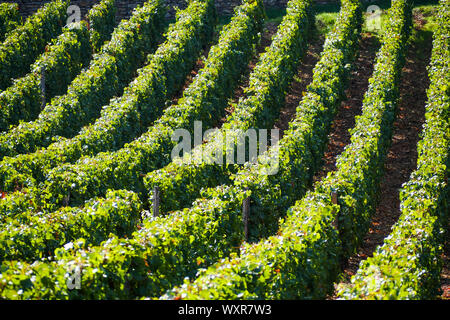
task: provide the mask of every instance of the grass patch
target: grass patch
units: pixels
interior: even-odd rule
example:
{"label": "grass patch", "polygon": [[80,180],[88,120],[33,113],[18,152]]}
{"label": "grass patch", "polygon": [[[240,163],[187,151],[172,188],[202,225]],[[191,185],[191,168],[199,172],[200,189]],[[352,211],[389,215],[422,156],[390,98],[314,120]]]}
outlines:
{"label": "grass patch", "polygon": [[414,18],[415,16],[414,27],[410,39],[410,41],[415,51],[416,56],[421,60],[425,60],[429,55],[432,45],[433,36],[433,32],[437,27],[435,17],[436,12],[437,14],[438,6],[436,5],[426,5],[414,8],[413,13]]}
{"label": "grass patch", "polygon": [[331,31],[335,23],[338,16],[338,12],[324,12],[316,14],[316,23],[319,34],[324,35]]}

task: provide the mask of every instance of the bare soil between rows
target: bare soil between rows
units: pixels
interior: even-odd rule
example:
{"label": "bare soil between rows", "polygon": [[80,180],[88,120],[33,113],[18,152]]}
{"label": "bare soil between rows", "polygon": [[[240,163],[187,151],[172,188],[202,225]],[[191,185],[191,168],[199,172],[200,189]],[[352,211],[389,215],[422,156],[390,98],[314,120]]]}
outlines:
{"label": "bare soil between rows", "polygon": [[346,145],[350,144],[350,135],[349,130],[355,126],[355,117],[361,114],[361,110],[363,99],[368,87],[368,81],[372,74],[376,53],[379,47],[379,43],[376,37],[369,33],[364,33],[361,38],[359,48],[359,53],[353,64],[352,72],[345,92],[347,99],[342,102],[334,119],[329,137],[328,145],[323,158],[323,168],[314,176],[314,182],[319,181],[323,178],[330,172],[336,170],[335,164],[337,156],[342,153]]}
{"label": "bare soil between rows", "polygon": [[[308,42],[308,46],[298,66],[296,74],[289,87],[284,104],[280,109],[280,114],[272,129],[280,129],[280,138],[282,138],[284,131],[288,129],[290,123],[293,119],[295,115],[297,107],[300,102],[307,87],[312,81],[314,67],[320,58],[320,54],[323,48],[324,36],[319,34],[316,30],[316,34],[312,35]],[[272,38],[277,32],[278,24],[269,21],[265,26],[260,43],[256,50],[256,54],[251,61],[238,87],[237,87],[226,111],[226,115],[219,122],[218,127],[221,127],[228,117],[234,110],[233,106],[242,98],[245,97],[245,89],[249,84],[250,75],[259,61],[260,56],[272,42]]]}
{"label": "bare soil between rows", "polygon": [[325,39],[323,35],[319,35],[318,32],[310,38],[308,47],[305,52],[297,71],[286,95],[284,106],[280,110],[279,118],[275,123],[273,129],[278,129],[280,134],[280,139],[282,138],[285,131],[289,128],[289,124],[295,116],[297,108],[303,97],[304,92],[307,90],[308,85],[312,82],[313,76],[313,69],[320,58],[320,54],[323,49],[323,45]]}
{"label": "bare soil between rows", "polygon": [[[400,86],[400,97],[397,116],[394,127],[392,142],[388,152],[385,164],[385,173],[381,183],[379,203],[371,222],[370,228],[357,253],[348,259],[343,266],[342,282],[349,283],[352,276],[356,273],[361,262],[372,256],[376,248],[384,243],[384,239],[392,232],[392,227],[396,222],[401,214],[400,207],[399,192],[403,184],[409,180],[411,172],[416,169],[417,157],[417,145],[425,118],[425,106],[427,98],[426,90],[429,86],[427,67],[430,61],[431,51],[431,41],[425,49],[425,57],[420,57],[416,54],[418,50],[417,44],[413,43],[409,46],[405,65],[402,71],[402,76]],[[332,143],[336,139],[332,136]],[[334,295],[331,299],[337,298]]]}

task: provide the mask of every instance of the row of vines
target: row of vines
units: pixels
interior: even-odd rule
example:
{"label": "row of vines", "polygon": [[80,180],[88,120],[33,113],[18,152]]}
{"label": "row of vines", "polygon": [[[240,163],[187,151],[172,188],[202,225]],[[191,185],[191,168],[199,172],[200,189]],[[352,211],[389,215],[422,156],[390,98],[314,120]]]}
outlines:
{"label": "row of vines", "polygon": [[[267,18],[262,0],[242,0],[228,23],[219,29],[214,0],[191,0],[168,27],[165,18],[167,8],[164,0],[150,0],[135,9],[131,17],[116,24],[115,0],[103,0],[91,9],[85,21],[64,26],[69,0],[53,0],[23,22],[15,4],[0,4],[0,225],[0,299],[325,299],[333,292],[342,270],[342,262],[358,251],[379,202],[380,184],[391,142],[400,96],[399,88],[413,22],[411,1],[393,0],[384,16],[385,24],[360,115],[356,116],[349,143],[337,158],[336,169],[316,183],[314,177],[320,171],[335,117],[346,95],[354,61],[358,57],[364,21],[362,0],[343,0],[333,28],[328,33],[310,80],[280,141],[274,143],[254,161],[239,166],[237,149],[245,145],[247,130],[274,127],[317,26],[313,0],[290,0],[277,30],[264,52],[257,54]],[[440,0],[429,74],[431,81],[417,167],[401,191],[401,217],[374,256],[362,262],[351,283],[338,286],[337,297],[343,299],[423,299],[437,296],[442,262],[440,258],[449,211],[448,177],[450,141],[449,105],[450,61],[449,39],[450,1]],[[201,121],[204,130],[222,126],[191,150],[172,160],[171,153],[178,143],[172,136],[181,127],[193,136],[196,121]],[[256,62],[250,73],[241,97],[229,107],[253,58]],[[66,283],[75,272],[81,276],[81,286],[72,291]],[[200,61],[201,67],[190,82],[188,77]],[[249,222],[242,213],[250,208]],[[227,144],[220,138],[226,134]]]}

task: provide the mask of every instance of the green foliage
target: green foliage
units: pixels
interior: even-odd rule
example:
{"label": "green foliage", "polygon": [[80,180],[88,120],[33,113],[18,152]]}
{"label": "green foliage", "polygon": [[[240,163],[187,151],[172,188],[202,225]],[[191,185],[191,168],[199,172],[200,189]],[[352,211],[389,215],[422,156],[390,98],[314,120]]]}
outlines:
{"label": "green foliage", "polygon": [[[288,130],[277,146],[259,158],[256,164],[248,164],[234,175],[234,184],[242,190],[252,190],[251,202],[252,212],[250,224],[254,226],[250,231],[250,239],[254,240],[274,233],[278,227],[279,213],[285,212],[306,190],[310,186],[313,175],[318,170],[327,139],[327,135],[337,106],[343,96],[349,69],[348,63],[354,58],[357,49],[361,22],[360,7],[351,2],[347,2],[334,30],[330,33],[320,60],[313,71],[313,80],[297,109],[295,117]],[[154,181],[161,182],[160,187],[163,201],[166,200],[171,205],[186,205],[204,187],[210,186],[217,182],[226,184],[230,175],[237,170],[232,166],[224,167],[216,165],[187,166],[187,171],[176,162],[161,179],[155,172]],[[258,111],[251,108],[254,99],[250,99],[248,104],[244,102],[232,116],[227,126],[238,128],[240,119],[245,119],[246,109],[258,116]],[[269,171],[270,159],[279,159],[277,175],[261,174]],[[188,195],[180,195],[180,189],[190,191]],[[178,191],[172,185],[180,187]],[[166,179],[167,175],[173,179]]]}
{"label": "green foliage", "polygon": [[48,147],[31,154],[19,155],[13,158],[4,158],[0,165],[0,189],[8,192],[27,184],[40,182],[45,179],[45,174],[52,168],[67,162],[74,162],[82,156],[94,155],[100,152],[108,150],[116,150],[143,132],[162,112],[166,101],[180,89],[184,83],[184,79],[191,70],[204,46],[211,40],[216,20],[214,1],[210,0],[199,0],[191,2],[187,9],[178,12],[176,23],[170,26],[165,36],[166,40],[150,58],[148,65],[138,71],[139,75],[124,91],[124,95],[117,99],[112,100],[108,106],[103,107],[100,117],[93,125],[83,128],[79,134],[71,139],[61,139]]}
{"label": "green foliage", "polygon": [[[195,272],[199,265],[214,262],[208,259],[202,260],[200,256],[222,257],[235,250],[241,241],[242,234],[239,214],[245,193],[233,193],[227,188],[210,193],[212,200],[199,200],[200,204],[191,210],[186,210],[169,217],[156,219],[148,218],[141,229],[129,240],[113,237],[99,246],[87,248],[84,240],[74,241],[74,248],[66,247],[55,251],[55,262],[38,262],[31,265],[13,262],[5,262],[2,266],[2,278],[0,286],[4,297],[29,298],[120,298],[147,295],[158,296],[181,281],[186,273]],[[213,49],[206,63],[206,68],[194,82],[198,86],[209,77],[216,76],[215,72],[219,66],[234,73],[219,72],[221,76],[226,75],[235,77],[234,83],[239,79],[239,69],[232,69],[237,63],[242,68],[246,66],[253,53],[255,44],[259,37],[258,32],[262,26],[263,13],[261,3],[252,1],[239,8],[230,26],[223,33],[218,45]],[[69,292],[66,285],[67,273],[67,266],[75,266],[74,261],[79,258],[83,260],[82,285],[86,290],[77,290]],[[38,208],[36,203],[30,204],[26,194],[8,196],[12,201],[0,202],[0,206],[9,217],[13,217],[23,209],[23,205]],[[18,295],[19,291],[14,291],[17,267],[31,268],[37,272],[30,287]],[[228,216],[220,213],[224,211],[235,212]],[[218,201],[219,194],[224,194],[223,199]],[[245,44],[247,49],[245,53],[236,49],[243,50]],[[2,286],[7,278],[13,280],[5,282],[6,287]],[[230,65],[222,65],[229,60]],[[188,100],[189,96],[185,95],[183,99]],[[34,272],[29,269],[29,276]],[[245,57],[245,61],[237,62]],[[20,201],[20,196],[26,203]],[[228,206],[225,211],[222,206]],[[228,88],[227,92],[234,91]]]}
{"label": "green foliage", "polygon": [[408,2],[401,0],[396,0],[386,15],[389,22],[386,28],[381,47],[377,55],[376,62],[363,103],[363,114],[356,117],[356,126],[349,131],[352,135],[350,143],[336,161],[337,171],[325,179],[318,189],[322,192],[330,194],[332,189],[338,193],[340,207],[339,216],[340,235],[343,240],[344,252],[350,254],[354,252],[368,230],[371,216],[375,209],[379,191],[380,179],[384,172],[384,161],[391,142],[392,124],[395,118],[398,99],[398,88],[402,68],[404,64],[407,42],[411,27],[411,8]]}
{"label": "green foliage", "polygon": [[32,121],[38,116],[41,110],[41,99],[40,78],[41,68],[45,69],[46,101],[50,101],[54,97],[65,93],[70,82],[80,73],[81,69],[87,65],[92,56],[92,45],[98,47],[111,37],[115,24],[115,7],[110,0],[106,0],[92,8],[89,12],[89,16],[97,22],[94,26],[86,27],[86,23],[74,23],[63,29],[63,33],[46,47],[45,51],[31,67],[31,72],[22,78],[15,80],[13,85],[4,91],[0,97],[0,131],[8,130],[10,126],[17,125],[20,121]]}
{"label": "green foliage", "polygon": [[[383,39],[382,46],[378,54],[374,72],[364,99],[362,115],[357,118],[356,125],[352,130],[351,143],[339,157],[337,163],[337,171],[331,173],[301,200],[288,210],[287,218],[281,221],[281,226],[277,235],[253,245],[248,245],[236,256],[224,260],[202,272],[194,282],[186,281],[184,285],[169,292],[162,298],[208,299],[322,299],[333,290],[333,284],[339,272],[339,263],[343,256],[347,256],[355,250],[362,234],[367,231],[367,222],[373,208],[385,157],[389,143],[398,94],[398,79],[401,71],[407,39],[411,23],[411,11],[406,1],[396,0],[387,14],[391,23]],[[338,205],[331,204],[331,191],[336,191],[338,195]],[[309,152],[314,155],[314,149]]]}
{"label": "green foliage", "polygon": [[[218,258],[227,256],[231,252],[235,251],[242,240],[242,226],[240,216],[241,204],[246,194],[234,192],[227,187],[211,191],[212,200],[199,200],[194,209],[186,209],[167,217],[147,218],[139,231],[134,232],[130,239],[121,239],[114,236],[98,246],[87,247],[88,241],[81,239],[56,250],[53,261],[37,261],[30,265],[22,262],[6,261],[1,265],[0,298],[7,299],[128,299],[148,295],[156,298],[166,290],[182,282],[185,275],[194,276],[198,266],[212,264],[211,257]],[[82,266],[81,277],[81,290],[68,291],[66,283],[68,272],[75,266]],[[234,212],[230,215],[223,215],[224,208],[229,212]],[[224,195],[221,200],[219,195]],[[28,285],[24,286],[25,281]]]}
{"label": "green foliage", "polygon": [[165,8],[165,3],[161,0],[150,0],[145,3],[144,6],[136,8],[129,20],[123,20],[114,31],[111,37],[111,40],[105,43],[100,50],[100,54],[106,54],[115,57],[117,66],[120,71],[117,75],[119,83],[119,88],[123,89],[129,82],[135,73],[138,66],[142,65],[147,59],[148,53],[154,50],[161,38],[161,32],[164,26]]}
{"label": "green foliage", "polygon": [[19,27],[22,23],[22,18],[19,11],[19,7],[17,3],[0,3],[0,43],[7,37],[7,33]]}
{"label": "green foliage", "polygon": [[127,191],[112,191],[107,193],[106,199],[93,199],[89,201],[81,208],[72,208],[68,207],[56,212],[45,214],[41,212],[25,211],[12,218],[8,218],[2,221],[0,235],[0,261],[11,260],[34,261],[54,254],[54,250],[76,239],[84,238],[86,244],[97,245],[108,238],[112,234],[123,237],[131,235],[140,221],[140,215],[142,207],[137,195]]}
{"label": "green foliage", "polygon": [[448,178],[450,161],[450,124],[449,120],[450,100],[450,50],[449,29],[450,9],[448,1],[442,1],[437,16],[437,27],[434,33],[432,60],[429,67],[430,85],[426,110],[426,120],[421,140],[418,145],[418,156],[417,168],[412,174],[410,179],[403,187],[400,193],[401,207],[402,214],[382,246],[378,247],[373,257],[369,258],[362,263],[356,275],[352,277],[351,285],[339,287],[339,296],[344,299],[432,299],[439,295],[441,267],[440,256],[444,239],[443,235],[447,226],[450,203]]}
{"label": "green foliage", "polygon": [[[20,214],[21,212],[38,208],[35,200],[32,193],[24,192],[11,193],[13,194],[8,195],[7,200],[3,199],[0,199],[0,222],[2,222],[9,217],[13,217]],[[0,197],[2,197],[4,193],[0,192]]]}
{"label": "green foliage", "polygon": [[98,52],[106,41],[109,41],[112,33],[116,25],[116,9],[115,0],[103,0],[94,6],[89,12],[88,17],[90,33],[90,37],[92,45],[94,52]]}
{"label": "green foliage", "polygon": [[31,67],[31,72],[24,77],[14,81],[13,85],[0,94],[0,131],[8,130],[10,126],[18,124],[20,120],[29,121],[35,119],[41,110],[41,70],[45,70],[46,102],[55,96],[63,94],[72,80],[79,74],[83,66],[87,65],[91,57],[90,53],[91,49],[89,41],[89,33],[85,23],[79,23],[63,29],[63,33],[56,39],[53,42]]}
{"label": "green foliage", "polygon": [[229,25],[223,28],[218,44],[212,47],[204,67],[198,74],[191,85],[184,91],[183,96],[178,103],[164,110],[163,114],[147,132],[118,151],[101,153],[94,157],[88,157],[82,158],[75,164],[62,165],[50,171],[42,188],[42,195],[41,200],[47,204],[50,210],[64,203],[69,193],[71,198],[68,204],[73,205],[79,204],[94,196],[104,195],[107,189],[129,189],[144,195],[142,174],[163,166],[168,163],[171,151],[176,143],[171,139],[174,131],[179,128],[191,129],[195,121],[203,121],[203,125],[211,125],[224,114],[228,98],[232,95],[244,69],[248,66],[249,61],[254,53],[255,47],[260,38],[260,34],[263,25],[264,9],[261,1],[249,0],[236,9],[236,13]]}
{"label": "green foliage", "polygon": [[161,31],[163,27],[164,13],[163,0],[150,0],[142,7],[137,8],[130,19],[122,21],[114,31],[111,40],[102,47],[101,53],[95,55],[88,68],[76,77],[70,85],[65,95],[54,98],[42,111],[36,121],[23,123],[8,132],[0,135],[0,158],[34,151],[39,147],[48,146],[57,135],[67,137],[75,135],[82,126],[87,124],[98,117],[102,106],[108,103],[109,99],[115,96],[120,96],[124,88],[133,77],[137,68],[145,62],[146,55],[155,48],[161,36]]}
{"label": "green foliage", "polygon": [[[286,92],[296,72],[302,56],[307,46],[307,37],[314,24],[311,20],[313,19],[312,6],[310,1],[300,0],[302,1],[290,1],[287,9],[287,13],[280,25],[277,33],[272,40],[272,44],[261,57],[250,76],[249,84],[244,91],[245,98],[240,100],[238,104],[234,106],[234,111],[227,119],[220,134],[226,135],[228,141],[232,138],[238,141],[243,136],[243,132],[251,128],[263,128],[272,127],[284,102]],[[149,194],[149,199],[153,198],[153,190],[156,185],[161,191],[161,202],[160,207],[163,212],[174,210],[189,206],[200,193],[201,188],[229,183],[229,175],[237,170],[237,166],[218,164],[217,160],[225,164],[227,157],[231,156],[236,164],[235,148],[229,148],[216,136],[209,137],[208,142],[195,148],[192,153],[172,162],[162,169],[150,173],[145,177],[144,182]],[[222,157],[215,156],[216,150],[223,150]],[[199,163],[196,159],[203,159],[213,159]]]}
{"label": "green foliage", "polygon": [[246,244],[241,248],[239,254],[233,254],[217,263],[207,269],[201,269],[196,280],[191,283],[187,278],[183,285],[167,292],[161,299],[213,300],[256,299],[312,299],[325,296],[332,290],[334,277],[337,273],[339,266],[336,255],[339,251],[339,237],[335,229],[331,226],[333,219],[333,207],[328,205],[326,200],[318,195],[314,197],[306,197],[301,205],[292,208],[288,213],[289,218],[282,226],[280,230],[281,236],[273,236],[254,245]]}
{"label": "green foliage", "polygon": [[66,21],[66,11],[69,4],[69,0],[55,0],[45,5],[34,14],[27,19],[23,25],[8,33],[6,38],[0,46],[0,91],[10,87],[13,79],[20,77],[29,72],[29,67],[52,39],[61,33],[61,31]]}
{"label": "green foliage", "polygon": [[[313,79],[280,143],[258,159],[258,163],[244,166],[190,165],[187,160],[195,158],[200,149],[143,178],[143,174],[166,165],[175,142],[170,137],[176,128],[192,128],[194,120],[201,120],[209,126],[224,114],[227,101],[253,53],[261,30],[264,13],[261,1],[249,0],[239,7],[230,24],[223,29],[218,45],[214,46],[205,65],[178,103],[162,112],[162,104],[183,80],[202,46],[212,34],[213,0],[195,0],[181,13],[166,35],[167,40],[150,59],[122,98],[112,100],[95,124],[85,128],[75,139],[61,139],[49,148],[30,155],[4,159],[0,166],[4,187],[12,192],[20,183],[31,187],[0,198],[0,299],[125,299],[145,297],[168,299],[322,299],[331,292],[340,270],[340,261],[355,252],[368,228],[371,216],[375,209],[399,96],[399,83],[411,26],[411,8],[408,0],[393,0],[373,74],[364,98],[362,114],[351,131],[351,142],[337,159],[337,168],[308,192],[314,173],[319,169],[328,134],[337,106],[342,99],[351,63],[356,54],[361,24],[361,3],[357,0],[344,0],[335,26],[328,36],[320,59],[313,72]],[[450,81],[449,14],[448,0],[442,0],[434,41],[424,131],[418,146],[418,165],[400,194],[402,215],[389,236],[373,257],[363,262],[351,285],[339,288],[340,296],[347,299],[431,299],[438,293],[443,235],[450,207],[448,177],[450,161],[449,85]],[[250,85],[224,126],[239,137],[238,129],[272,126],[304,48],[307,30],[312,23],[308,16],[309,0],[291,0],[285,17],[277,35],[250,77]],[[45,114],[62,128],[85,116],[95,117],[95,110],[80,108],[97,94],[120,92],[132,67],[126,56],[141,60],[138,41],[113,35],[113,40],[102,48],[85,76],[76,79],[65,96],[54,99],[64,107],[59,112]],[[193,207],[155,218],[145,211],[140,225],[141,200],[157,184],[163,193],[163,210],[168,211],[189,204],[196,197]],[[250,241],[278,233],[257,243],[243,245],[242,201],[251,197]],[[156,119],[161,111],[162,117],[142,136],[119,150],[82,158],[77,163],[59,166],[47,173],[53,166],[104,150],[116,150]],[[66,282],[75,270],[81,273],[81,290],[69,290]],[[262,174],[272,158],[279,158],[277,175]],[[203,147],[211,156],[218,145],[210,140]],[[11,142],[0,137],[0,152]],[[68,204],[81,206],[51,211]],[[335,191],[338,203],[333,205],[331,195]],[[84,200],[106,194],[106,199]],[[200,189],[225,183],[220,188]],[[137,192],[109,190],[127,188]]]}

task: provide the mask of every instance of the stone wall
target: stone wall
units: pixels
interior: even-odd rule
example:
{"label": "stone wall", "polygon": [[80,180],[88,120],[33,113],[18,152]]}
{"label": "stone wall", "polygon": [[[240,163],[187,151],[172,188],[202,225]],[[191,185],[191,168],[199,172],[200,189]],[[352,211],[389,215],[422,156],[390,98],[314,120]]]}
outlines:
{"label": "stone wall", "polygon": [[[124,18],[128,18],[134,7],[147,1],[148,0],[133,0],[129,1],[123,0],[116,0],[117,10],[117,17],[119,21]],[[21,13],[25,17],[35,12],[45,3],[51,0],[39,0],[34,1],[26,0],[13,1],[7,0],[4,1],[0,0],[0,2],[14,2],[19,3]],[[229,15],[233,13],[233,8],[241,3],[241,0],[216,0],[217,11],[222,15]],[[92,6],[96,3],[100,2],[100,0],[71,0],[71,4],[78,5],[81,9],[82,16],[84,17]],[[185,8],[187,1],[185,0],[166,0],[169,7],[169,16],[173,15],[174,12],[173,7]],[[284,7],[289,0],[264,0],[266,7]],[[318,0],[318,2],[338,2],[338,0]]]}

